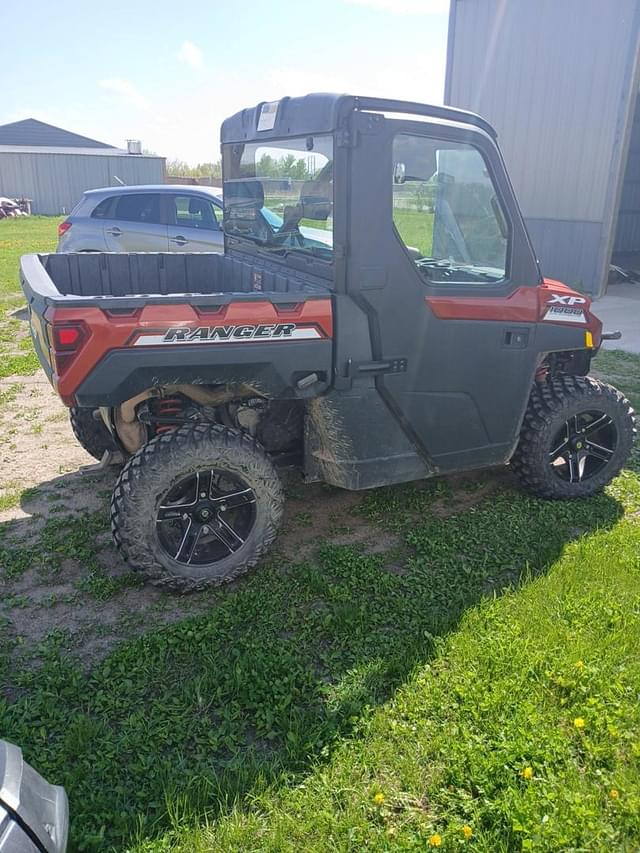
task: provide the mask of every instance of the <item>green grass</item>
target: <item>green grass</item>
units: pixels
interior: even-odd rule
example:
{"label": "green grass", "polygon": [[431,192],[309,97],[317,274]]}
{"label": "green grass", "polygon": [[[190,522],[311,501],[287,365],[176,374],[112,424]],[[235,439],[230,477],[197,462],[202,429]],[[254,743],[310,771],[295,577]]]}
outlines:
{"label": "green grass", "polygon": [[57,225],[64,217],[54,217],[33,216],[0,220],[0,298],[14,300],[20,293],[20,287],[18,275],[20,257],[24,254],[35,252],[54,252],[57,244]]}
{"label": "green grass", "polygon": [[[458,630],[443,641],[436,641],[433,661],[422,660],[388,706],[364,714],[352,738],[339,745],[331,760],[294,786],[260,788],[251,796],[249,809],[236,808],[208,828],[176,829],[173,850],[277,851],[372,850],[425,850],[438,835],[445,850],[473,849],[489,852],[519,850],[636,850],[640,841],[640,709],[636,698],[640,679],[638,524],[627,520],[564,547],[561,557],[547,566],[548,574],[495,600],[487,599],[466,614]],[[367,670],[375,675],[387,665],[390,642],[378,639]],[[141,844],[140,850],[169,849],[168,845]],[[532,578],[546,564],[530,565]],[[469,842],[462,833],[465,826],[474,834]],[[178,827],[185,816],[175,807]],[[503,510],[498,508],[498,528],[502,528]]]}
{"label": "green grass", "polygon": [[640,413],[640,358],[636,355],[618,350],[607,350],[601,350],[594,361],[592,373],[601,378],[620,388],[630,400],[636,411]]}
{"label": "green grass", "polygon": [[[625,393],[640,418],[640,357],[622,350],[600,350],[600,352],[592,363],[592,374],[596,377],[608,382]],[[640,444],[636,442],[628,464],[629,468],[640,473]]]}
{"label": "green grass", "polygon": [[[133,850],[149,853],[172,850],[422,850],[436,833],[447,850],[632,850],[640,844],[640,664],[639,477],[628,471],[603,495],[585,502],[555,503],[534,500],[490,478],[453,489],[448,481],[377,490],[359,508],[379,528],[391,527],[401,546],[379,557],[325,543],[313,560],[283,565],[275,561],[223,593],[208,612],[122,643],[88,673],[65,649],[70,638],[56,633],[37,650],[37,667],[10,668],[11,635],[0,638],[0,682],[10,685],[12,699],[0,700],[0,732],[24,746],[26,758],[49,778],[66,786],[71,800],[73,850]],[[19,549],[7,545],[1,559],[6,577],[18,577],[38,558],[53,579],[62,560],[72,556],[90,569],[81,589],[99,598],[114,594],[108,578],[95,577],[95,536],[107,526],[98,513],[83,520],[49,519],[39,542]],[[459,500],[484,493],[473,507],[459,511]],[[613,355],[607,367],[621,371],[629,360]],[[465,824],[473,830],[470,842],[461,835]]]}
{"label": "green grass", "polygon": [[24,301],[19,282],[19,263],[21,255],[33,252],[48,252],[55,251],[57,240],[57,225],[63,217],[48,217],[35,216],[0,220],[0,379],[15,375],[26,375],[34,373],[40,366],[32,347],[25,324],[11,316],[11,312],[22,305]]}
{"label": "green grass", "polygon": [[[234,587],[210,596],[206,612],[121,643],[91,670],[67,650],[73,638],[58,631],[32,652],[3,625],[0,644],[0,733],[23,746],[27,760],[54,782],[64,784],[71,798],[71,851],[296,851],[425,850],[438,836],[443,850],[510,851],[633,850],[640,849],[640,480],[638,458],[603,496],[582,502],[554,503],[533,500],[490,474],[454,487],[446,480],[375,491],[358,509],[381,530],[396,534],[399,546],[377,557],[324,542],[315,556],[296,564],[274,560]],[[107,601],[137,582],[132,575],[113,577],[100,566],[95,540],[109,528],[105,512],[78,517],[52,513],[32,542],[16,545],[10,524],[0,528],[0,585],[3,607],[26,607],[23,593],[11,590],[34,568],[54,585],[65,560],[74,559],[85,569],[70,595]],[[640,409],[640,358],[606,350],[594,362],[595,372],[617,384]],[[30,234],[13,254],[46,249],[55,221],[18,220]],[[0,271],[0,293],[19,303],[4,274]],[[20,389],[16,382],[4,389],[2,401],[9,406]],[[293,523],[303,529],[309,517],[300,511]],[[0,222],[0,240],[10,233]],[[28,356],[16,346],[12,357]]]}
{"label": "green grass", "polygon": [[428,257],[432,255],[433,241],[433,231],[434,215],[429,212],[395,207],[393,213],[394,223],[405,245],[411,247],[419,249],[421,255]]}

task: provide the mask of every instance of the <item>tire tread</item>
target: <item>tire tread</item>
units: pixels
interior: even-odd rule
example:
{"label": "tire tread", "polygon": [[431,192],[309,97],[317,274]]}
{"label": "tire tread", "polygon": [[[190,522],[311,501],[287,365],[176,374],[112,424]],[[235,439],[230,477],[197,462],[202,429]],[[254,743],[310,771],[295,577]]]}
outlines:
{"label": "tire tread", "polygon": [[[577,376],[561,374],[533,387],[521,429],[519,442],[510,464],[527,491],[541,498],[555,499],[568,497],[550,477],[544,466],[548,466],[548,460],[541,455],[541,447],[546,433],[570,402],[578,399],[584,401],[586,410],[590,404],[603,404],[603,397],[619,411],[618,423],[619,439],[629,450],[635,434],[635,414],[628,399],[614,387],[588,376]],[[608,473],[608,481],[618,475],[627,457],[627,452],[620,454]],[[593,493],[588,480],[578,485],[586,488],[576,488],[574,498]]]}
{"label": "tire tread", "polygon": [[[195,422],[155,437],[130,458],[122,470],[114,488],[111,503],[111,526],[114,542],[123,556],[135,570],[143,574],[153,585],[179,592],[190,592],[227,583],[245,573],[259,561],[276,537],[282,513],[283,495],[279,478],[271,461],[259,443],[246,432],[217,424]],[[173,573],[165,566],[160,564],[144,544],[143,537],[127,523],[133,507],[145,498],[142,482],[152,472],[160,472],[168,467],[179,464],[179,458],[186,452],[196,454],[206,445],[221,445],[225,452],[242,458],[245,465],[249,465],[256,478],[262,481],[265,487],[264,499],[268,502],[268,523],[259,542],[223,576],[208,578],[192,578]]]}

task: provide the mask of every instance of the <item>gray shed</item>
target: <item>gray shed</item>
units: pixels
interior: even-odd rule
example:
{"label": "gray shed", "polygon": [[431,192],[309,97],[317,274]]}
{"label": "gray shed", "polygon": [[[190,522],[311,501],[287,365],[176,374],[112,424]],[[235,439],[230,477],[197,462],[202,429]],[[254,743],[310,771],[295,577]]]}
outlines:
{"label": "gray shed", "polygon": [[156,184],[165,182],[165,158],[134,153],[31,119],[0,126],[0,196],[32,199],[32,213],[51,215],[67,213],[77,204],[85,190],[119,184],[118,179],[127,184]]}
{"label": "gray shed", "polygon": [[636,116],[640,78],[640,0],[451,0],[445,93],[445,103],[479,112],[490,120],[496,128],[508,168],[545,275],[563,280],[593,294],[602,294],[606,288],[610,261],[640,270],[640,114]]}

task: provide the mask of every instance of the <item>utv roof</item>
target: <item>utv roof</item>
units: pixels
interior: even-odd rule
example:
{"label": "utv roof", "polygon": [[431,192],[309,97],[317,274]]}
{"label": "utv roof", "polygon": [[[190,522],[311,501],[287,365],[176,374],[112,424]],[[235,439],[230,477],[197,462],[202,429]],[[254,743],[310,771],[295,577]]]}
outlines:
{"label": "utv roof", "polygon": [[262,128],[258,129],[265,101],[239,112],[223,121],[221,132],[221,143],[225,143],[259,139],[278,138],[333,131],[340,127],[342,121],[352,110],[407,114],[463,123],[480,128],[495,139],[497,135],[490,123],[475,113],[446,106],[426,105],[415,102],[363,97],[344,94],[316,93],[294,98],[286,97],[272,104],[278,108],[270,122],[262,122]]}

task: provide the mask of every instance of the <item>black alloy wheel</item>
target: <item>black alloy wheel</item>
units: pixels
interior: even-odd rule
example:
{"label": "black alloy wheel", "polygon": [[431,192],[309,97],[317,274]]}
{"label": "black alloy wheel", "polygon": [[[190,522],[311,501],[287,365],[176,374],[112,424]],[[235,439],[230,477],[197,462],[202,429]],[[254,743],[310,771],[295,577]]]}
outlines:
{"label": "black alloy wheel", "polygon": [[155,584],[179,591],[191,591],[228,582],[256,564],[274,540],[282,517],[284,498],[279,476],[269,456],[255,439],[243,431],[212,423],[195,422],[156,436],[128,460],[115,485],[111,505],[112,532],[116,545],[129,564]]}
{"label": "black alloy wheel", "polygon": [[239,477],[211,469],[197,472],[181,481],[169,491],[158,508],[156,521],[159,541],[170,557],[177,562],[187,565],[213,564],[239,550],[245,543],[255,523],[256,517],[255,507],[256,496],[253,490]]}
{"label": "black alloy wheel", "polygon": [[536,496],[553,499],[569,499],[590,496],[602,490],[619,472],[628,459],[636,432],[634,412],[628,400],[616,388],[589,377],[560,375],[536,384],[532,390],[520,433],[519,442],[510,464],[525,488]]}
{"label": "black alloy wheel", "polygon": [[572,416],[556,434],[552,443],[553,447],[549,455],[550,464],[556,476],[569,483],[581,482],[598,475],[612,458],[618,444],[618,431],[613,418],[604,411],[590,410]]}

